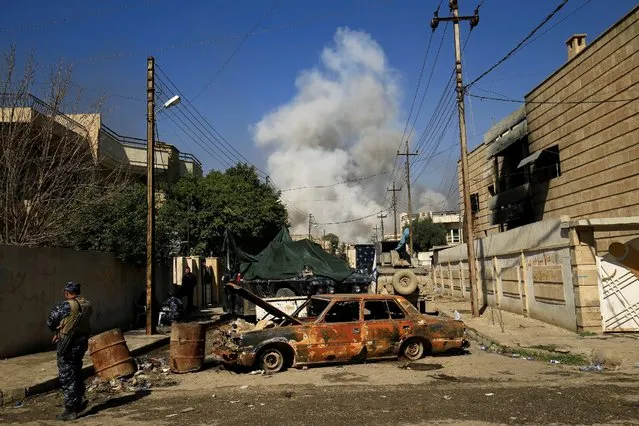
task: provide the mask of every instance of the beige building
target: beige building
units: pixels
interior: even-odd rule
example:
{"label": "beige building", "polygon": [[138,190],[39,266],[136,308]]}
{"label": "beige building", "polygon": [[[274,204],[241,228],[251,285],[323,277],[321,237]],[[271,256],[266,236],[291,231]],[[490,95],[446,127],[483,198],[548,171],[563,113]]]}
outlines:
{"label": "beige building", "polygon": [[[546,219],[557,219],[565,215],[575,218],[623,217],[636,215],[639,210],[639,141],[638,137],[639,123],[639,6],[635,8],[588,45],[584,34],[575,35],[567,41],[568,61],[525,96],[525,105],[495,125],[484,136],[483,143],[469,154],[469,170],[476,238]],[[605,250],[610,241],[609,236],[599,235],[597,248]]]}
{"label": "beige building", "polygon": [[[9,105],[0,105],[0,125],[10,121],[23,123],[27,125],[42,123],[54,116],[55,123],[51,127],[53,132],[59,134],[61,138],[65,133],[70,131],[87,138],[88,146],[95,161],[107,170],[122,167],[133,175],[142,178],[146,175],[146,140],[119,135],[104,124],[100,114],[71,114],[67,115],[57,112],[53,114],[52,108],[34,96],[29,95],[20,101],[21,106],[16,107],[14,98],[5,100]],[[175,146],[161,142],[156,142],[155,167],[161,181],[175,182],[179,177],[189,174],[202,176],[202,163],[190,153],[181,153]]]}
{"label": "beige building", "polygon": [[[428,212],[420,212],[413,215],[413,220],[424,220],[429,219],[434,223],[441,224],[446,229],[447,233],[446,237],[447,245],[453,245],[460,244],[463,239],[462,223],[462,217],[459,211],[430,211]],[[400,218],[400,230],[409,225],[408,224],[408,213],[401,213]]]}
{"label": "beige building", "polygon": [[[493,306],[562,326],[570,330],[604,332],[639,331],[639,116],[639,6],[635,6],[629,13],[589,44],[582,33],[567,40],[568,61],[526,95],[524,105],[492,127],[484,136],[483,142],[469,154],[469,174],[477,270],[477,291],[480,306]],[[433,275],[436,289],[443,293],[468,298],[470,290],[466,244],[436,252]]]}

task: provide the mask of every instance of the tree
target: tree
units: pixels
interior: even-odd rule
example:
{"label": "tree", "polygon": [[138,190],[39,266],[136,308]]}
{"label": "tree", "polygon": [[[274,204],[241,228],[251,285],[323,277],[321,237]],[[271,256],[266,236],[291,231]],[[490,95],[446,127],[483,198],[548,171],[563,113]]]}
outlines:
{"label": "tree", "polygon": [[325,241],[330,241],[331,254],[335,255],[336,252],[339,246],[339,241],[340,241],[338,236],[332,233],[329,233],[321,238]]}
{"label": "tree", "polygon": [[160,210],[160,217],[175,230],[182,244],[181,253],[220,255],[223,241],[224,231],[227,226],[235,238],[238,246],[248,253],[256,253],[262,250],[276,235],[287,222],[287,211],[279,199],[279,194],[268,185],[260,181],[254,167],[242,163],[223,172],[213,170],[204,178],[193,177],[183,178],[170,189],[166,203]]}
{"label": "tree", "polygon": [[126,179],[120,168],[105,170],[100,167],[101,159],[91,137],[92,120],[98,118],[96,114],[83,115],[82,123],[60,112],[76,110],[80,99],[69,99],[70,70],[60,65],[52,70],[43,101],[33,96],[36,68],[32,57],[27,60],[24,71],[20,72],[16,64],[16,50],[12,47],[6,55],[0,76],[0,243],[22,245],[64,245],[64,238],[68,231],[69,220],[83,211],[101,204],[120,192]]}
{"label": "tree", "polygon": [[414,250],[418,252],[421,251],[427,251],[431,250],[433,246],[443,245],[447,243],[446,238],[447,232],[445,227],[441,224],[432,223],[432,219],[429,218],[425,219],[420,219],[413,221],[413,240]]}
{"label": "tree", "polygon": [[[146,184],[133,184],[118,195],[99,207],[100,215],[96,215],[94,210],[86,209],[69,223],[69,233],[68,238],[69,245],[75,249],[112,252],[119,259],[128,264],[139,266],[146,264],[146,216],[147,212],[146,201]],[[157,262],[167,264],[173,256],[177,255],[180,247],[175,245],[175,234],[156,212],[157,216],[155,234],[155,253]]]}

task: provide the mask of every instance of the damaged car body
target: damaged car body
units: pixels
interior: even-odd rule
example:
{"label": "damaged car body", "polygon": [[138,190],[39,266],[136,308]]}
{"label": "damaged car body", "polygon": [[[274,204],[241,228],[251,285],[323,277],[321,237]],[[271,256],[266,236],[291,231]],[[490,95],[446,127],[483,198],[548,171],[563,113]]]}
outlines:
{"label": "damaged car body", "polygon": [[[215,346],[212,353],[224,362],[263,370],[267,372],[277,372],[287,368],[330,363],[354,362],[377,359],[390,359],[402,356],[414,361],[429,353],[435,354],[468,347],[465,337],[465,326],[463,322],[437,316],[423,315],[403,297],[394,295],[353,294],[315,295],[311,297],[290,316],[240,286],[228,283],[227,288],[234,293],[261,307],[273,317],[269,320],[261,320],[253,330],[236,333],[228,344]],[[308,316],[297,316],[304,310]]]}

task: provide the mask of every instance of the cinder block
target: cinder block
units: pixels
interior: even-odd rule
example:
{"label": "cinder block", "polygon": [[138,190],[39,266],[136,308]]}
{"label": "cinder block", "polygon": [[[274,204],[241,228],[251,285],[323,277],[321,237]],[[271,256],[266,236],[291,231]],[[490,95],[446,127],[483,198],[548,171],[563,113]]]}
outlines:
{"label": "cinder block", "polygon": [[602,324],[601,313],[599,307],[577,307],[576,310],[577,328],[592,328],[594,327],[601,330]]}
{"label": "cinder block", "polygon": [[573,284],[575,287],[588,286],[598,286],[599,278],[598,273],[599,273],[595,265],[590,266],[578,267],[572,269],[573,280]]}
{"label": "cinder block", "polygon": [[571,248],[571,262],[573,266],[586,265],[596,265],[596,251],[595,246],[585,245],[579,245]]}
{"label": "cinder block", "polygon": [[574,287],[575,307],[591,307],[599,309],[600,305],[600,299],[599,290],[597,286],[583,286],[579,287]]}

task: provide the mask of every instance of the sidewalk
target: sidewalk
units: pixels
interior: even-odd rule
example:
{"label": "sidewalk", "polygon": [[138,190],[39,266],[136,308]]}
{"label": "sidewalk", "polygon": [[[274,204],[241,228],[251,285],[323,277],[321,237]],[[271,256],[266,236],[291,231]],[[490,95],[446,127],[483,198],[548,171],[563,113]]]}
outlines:
{"label": "sidewalk", "polygon": [[639,374],[639,345],[639,333],[583,335],[537,320],[489,307],[485,311],[479,318],[472,318],[469,301],[442,296],[437,296],[429,304],[428,311],[438,310],[442,315],[453,317],[455,311],[460,313],[470,335],[485,347],[498,346],[525,354],[529,351],[536,351],[552,357],[554,354],[558,358],[574,355],[575,363],[581,356],[590,363],[599,363],[629,372]]}
{"label": "sidewalk", "polygon": [[[0,406],[23,400],[27,396],[50,391],[57,387],[58,375],[55,350],[0,360]],[[168,334],[146,335],[144,330],[134,330],[124,333],[125,340],[132,356],[136,356],[168,344],[170,338]],[[82,371],[85,377],[93,373],[93,366],[87,352],[84,358]]]}

